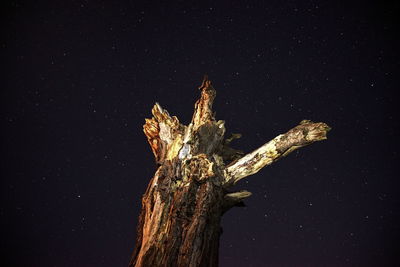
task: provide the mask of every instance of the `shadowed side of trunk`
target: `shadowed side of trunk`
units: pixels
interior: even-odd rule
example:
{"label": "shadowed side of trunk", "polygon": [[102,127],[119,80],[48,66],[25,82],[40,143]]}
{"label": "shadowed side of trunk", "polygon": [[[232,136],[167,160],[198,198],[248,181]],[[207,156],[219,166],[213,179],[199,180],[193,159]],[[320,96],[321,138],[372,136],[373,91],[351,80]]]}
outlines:
{"label": "shadowed side of trunk", "polygon": [[[172,192],[166,192],[164,181],[170,181],[177,180],[177,177],[169,177],[173,172],[167,171],[165,165],[160,168],[142,199],[143,206],[139,221],[136,247],[129,266],[218,266],[218,252],[220,229],[220,223],[222,208],[223,192],[222,188],[210,181],[198,181],[191,183],[186,186],[177,188]],[[176,166],[169,166],[175,169]]]}

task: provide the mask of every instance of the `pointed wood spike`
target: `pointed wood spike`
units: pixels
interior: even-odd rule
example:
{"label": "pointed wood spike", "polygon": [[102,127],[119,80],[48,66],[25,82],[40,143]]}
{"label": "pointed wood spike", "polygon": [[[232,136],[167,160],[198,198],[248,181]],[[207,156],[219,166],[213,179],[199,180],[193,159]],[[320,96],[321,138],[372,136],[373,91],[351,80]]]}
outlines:
{"label": "pointed wood spike", "polygon": [[155,118],[158,122],[162,122],[166,120],[171,119],[170,115],[169,115],[168,111],[162,108],[159,103],[156,102],[154,106],[153,105],[152,113]]}
{"label": "pointed wood spike", "polygon": [[211,81],[209,79],[207,74],[205,74],[203,78],[203,80],[201,86],[198,88],[201,90],[205,89],[211,86]]}
{"label": "pointed wood spike", "polygon": [[201,91],[201,95],[195,104],[194,114],[193,115],[192,122],[194,129],[196,129],[209,121],[215,121],[213,114],[212,107],[214,99],[215,99],[216,93],[215,89],[212,87],[211,82],[208,78],[208,75],[205,75],[202,83],[199,88]]}

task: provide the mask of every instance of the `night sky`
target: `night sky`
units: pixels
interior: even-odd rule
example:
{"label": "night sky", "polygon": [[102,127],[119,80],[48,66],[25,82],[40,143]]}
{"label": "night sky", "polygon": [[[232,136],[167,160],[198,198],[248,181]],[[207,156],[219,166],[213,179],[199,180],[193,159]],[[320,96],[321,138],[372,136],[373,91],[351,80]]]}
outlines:
{"label": "night sky", "polygon": [[253,192],[243,208],[234,208],[222,217],[223,233],[220,244],[220,266],[395,266],[399,261],[396,248],[400,235],[398,162],[399,158],[398,90],[399,48],[397,18],[399,11],[398,5],[380,2],[352,1],[237,1],[191,4],[186,1],[164,4],[130,1],[91,1],[14,1],[2,12],[1,57],[2,88],[1,93],[2,156],[1,165],[1,250],[8,255],[1,260],[11,266],[127,266],[135,241],[137,219],[141,205],[141,197],[155,170],[154,157],[142,131],[144,121],[156,101],[187,125],[190,121],[203,75],[208,74],[217,92],[214,108],[218,119],[226,120],[227,133],[242,133],[243,137],[233,143],[235,147],[249,152],[296,125],[303,119],[327,122],[332,128],[327,140],[301,149],[242,181],[235,187]]}

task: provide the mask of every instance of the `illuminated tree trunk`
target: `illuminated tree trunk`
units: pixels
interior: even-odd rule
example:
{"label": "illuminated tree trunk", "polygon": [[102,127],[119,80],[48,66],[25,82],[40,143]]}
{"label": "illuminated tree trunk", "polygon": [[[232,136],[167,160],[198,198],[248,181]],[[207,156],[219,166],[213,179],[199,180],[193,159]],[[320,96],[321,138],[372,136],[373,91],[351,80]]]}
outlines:
{"label": "illuminated tree trunk", "polygon": [[136,245],[129,266],[217,266],[219,242],[221,231],[220,223],[222,214],[235,205],[240,205],[243,199],[251,195],[249,191],[230,192],[229,188],[240,180],[257,172],[262,168],[285,156],[294,150],[320,140],[326,139],[326,133],[330,128],[324,123],[316,123],[306,120],[287,132],[278,136],[247,155],[229,146],[232,140],[241,136],[235,133],[229,138],[224,138],[225,130],[224,121],[216,120],[212,111],[212,105],[216,92],[206,76],[200,88],[202,97],[196,102],[192,122],[187,126],[180,124],[176,116],[172,116],[157,103],[152,110],[153,118],[145,120],[144,130],[159,168],[150,182],[142,199],[142,209],[139,219]]}

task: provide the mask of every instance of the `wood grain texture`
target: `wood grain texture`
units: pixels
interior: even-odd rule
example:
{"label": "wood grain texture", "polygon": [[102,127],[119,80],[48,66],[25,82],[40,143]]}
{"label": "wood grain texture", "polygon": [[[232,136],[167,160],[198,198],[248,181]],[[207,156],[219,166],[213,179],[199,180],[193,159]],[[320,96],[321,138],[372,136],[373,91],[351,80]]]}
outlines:
{"label": "wood grain texture", "polygon": [[147,119],[143,129],[159,167],[150,182],[142,199],[142,208],[138,223],[136,245],[129,266],[218,266],[218,250],[221,231],[220,223],[223,213],[235,206],[240,206],[243,200],[252,194],[247,191],[232,192],[228,189],[241,179],[257,172],[262,168],[285,156],[294,150],[317,141],[326,139],[326,133],[330,128],[324,123],[315,123],[305,120],[286,133],[280,135],[247,155],[229,146],[231,141],[241,136],[236,133],[225,139],[225,121],[216,120],[211,107],[217,93],[206,75],[200,88],[201,95],[195,106],[191,123],[186,126],[181,124],[177,117],[171,115],[157,103],[153,106],[151,119]]}
{"label": "wood grain texture", "polygon": [[250,175],[254,174],[264,167],[287,155],[291,152],[295,150],[318,141],[327,139],[326,135],[330,128],[327,124],[321,122],[315,123],[308,120],[303,120],[300,124],[287,132],[287,133],[279,135],[272,140],[250,153],[230,164],[226,167],[224,175],[227,184],[235,184],[240,180]]}

